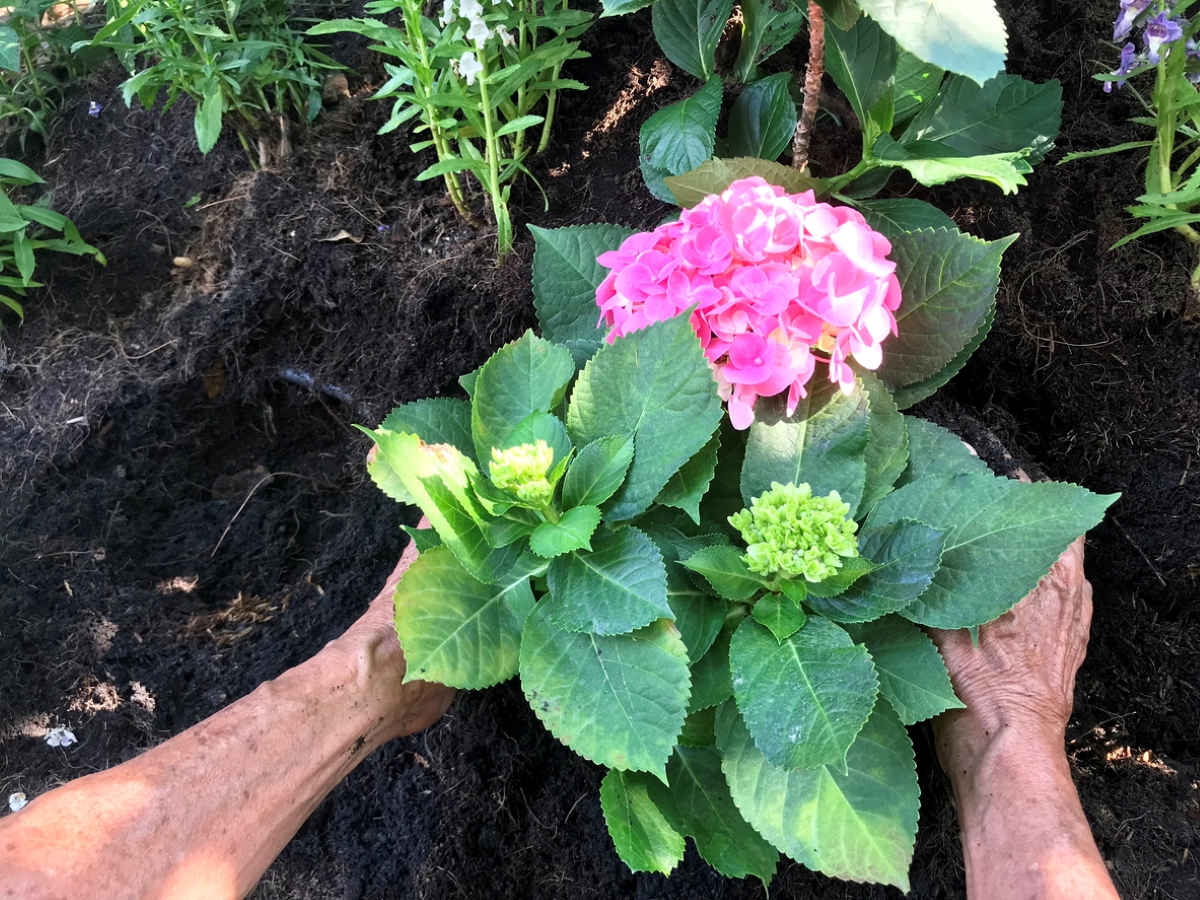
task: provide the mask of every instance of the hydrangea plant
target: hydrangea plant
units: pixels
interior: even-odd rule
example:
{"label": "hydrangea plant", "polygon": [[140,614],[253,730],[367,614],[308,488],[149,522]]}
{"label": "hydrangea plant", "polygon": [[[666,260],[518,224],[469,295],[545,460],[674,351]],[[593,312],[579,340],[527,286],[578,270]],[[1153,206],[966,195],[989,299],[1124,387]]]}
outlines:
{"label": "hydrangea plant", "polygon": [[[580,755],[606,768],[599,799],[617,852],[632,870],[670,873],[683,857],[686,837],[719,873],[771,882],[781,853],[828,876],[907,887],[920,803],[913,748],[905,727],[959,705],[936,647],[919,627],[974,628],[1003,614],[1033,587],[1073,539],[1097,523],[1113,499],[1066,483],[1022,483],[996,477],[950,432],[900,411],[947,381],[982,340],[990,323],[1005,241],[987,243],[950,228],[903,231],[885,219],[874,229],[848,211],[752,178],[701,197],[675,228],[637,235],[611,224],[535,230],[534,289],[542,336],[527,332],[462,379],[467,399],[433,398],[399,406],[371,434],[379,448],[370,475],[390,497],[422,508],[434,532],[417,532],[422,551],[395,591],[395,623],[413,678],[479,690],[515,676],[545,728]],[[864,346],[835,363],[835,350],[873,314],[889,327],[857,334]],[[760,341],[749,364],[736,349],[748,336]],[[742,382],[729,373],[757,367],[763,374]],[[739,412],[737,386],[755,387]]]}

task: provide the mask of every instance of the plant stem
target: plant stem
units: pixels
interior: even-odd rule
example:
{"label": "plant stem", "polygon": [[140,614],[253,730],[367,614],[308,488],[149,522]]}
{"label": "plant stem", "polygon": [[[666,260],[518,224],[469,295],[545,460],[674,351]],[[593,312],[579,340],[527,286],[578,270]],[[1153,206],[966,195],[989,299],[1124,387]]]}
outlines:
{"label": "plant stem", "polygon": [[808,0],[808,11],[810,46],[808,62],[805,75],[804,96],[802,111],[794,136],[792,150],[793,156],[792,167],[797,170],[806,170],[808,165],[808,151],[818,106],[819,96],[824,67],[824,12],[815,0]]}
{"label": "plant stem", "polygon": [[497,259],[503,258],[512,248],[512,230],[506,202],[501,192],[499,180],[499,170],[498,139],[495,135],[495,113],[491,106],[488,88],[489,68],[487,54],[481,51],[479,57],[482,68],[480,75],[480,91],[485,128],[485,148],[488,167],[488,182],[485,186],[490,197],[497,225]]}
{"label": "plant stem", "polygon": [[[552,87],[547,96],[547,103],[541,137],[537,149],[538,154],[543,152],[548,145],[551,134],[551,130],[556,109],[557,89]],[[555,81],[559,79],[561,73],[562,63],[557,63],[553,70],[552,80]],[[569,9],[569,0],[562,0],[561,10],[565,11]]]}
{"label": "plant stem", "polygon": [[[431,70],[425,36],[420,27],[421,9],[419,5],[412,9],[412,3],[403,6],[403,19],[410,46],[416,46],[420,53],[422,69],[417,78],[422,90],[421,98],[425,122],[430,131],[439,163],[451,156],[445,133],[436,123],[437,111],[428,99],[432,92],[432,78],[427,77]],[[450,198],[460,216],[467,222],[473,222],[474,218],[466,202],[457,173],[447,172],[442,176]]]}

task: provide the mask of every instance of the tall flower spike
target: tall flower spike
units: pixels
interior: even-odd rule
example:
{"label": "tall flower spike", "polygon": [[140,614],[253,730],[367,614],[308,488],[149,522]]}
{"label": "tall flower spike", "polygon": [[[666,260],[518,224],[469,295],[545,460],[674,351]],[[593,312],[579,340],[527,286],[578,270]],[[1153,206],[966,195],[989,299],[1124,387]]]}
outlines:
{"label": "tall flower spike", "polygon": [[1160,48],[1165,43],[1169,43],[1182,39],[1183,35],[1182,28],[1179,22],[1168,17],[1166,12],[1162,11],[1146,23],[1144,35],[1145,48],[1148,61],[1156,66],[1161,60]]}
{"label": "tall flower spike", "polygon": [[469,86],[474,84],[476,76],[482,72],[483,68],[482,64],[476,57],[473,51],[465,51],[458,63],[459,72]]}
{"label": "tall flower spike", "polygon": [[[1119,68],[1111,74],[1117,76],[1127,75],[1136,67],[1139,61],[1134,43],[1130,42],[1123,45]],[[1107,80],[1104,84],[1104,91],[1110,94],[1113,88],[1113,82]],[[1122,78],[1115,83],[1118,88],[1123,88],[1126,83]]]}
{"label": "tall flower spike", "polygon": [[1133,27],[1137,18],[1149,8],[1151,0],[1121,0],[1120,11],[1114,25],[1113,41],[1119,40],[1129,34]]}

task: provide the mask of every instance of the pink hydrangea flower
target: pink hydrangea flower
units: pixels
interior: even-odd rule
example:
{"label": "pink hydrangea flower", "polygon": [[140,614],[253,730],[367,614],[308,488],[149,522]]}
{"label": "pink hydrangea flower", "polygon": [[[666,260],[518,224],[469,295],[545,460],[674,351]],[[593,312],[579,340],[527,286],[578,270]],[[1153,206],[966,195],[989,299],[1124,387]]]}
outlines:
{"label": "pink hydrangea flower", "polygon": [[882,364],[882,340],[897,331],[894,313],[902,299],[888,240],[870,228],[862,215],[852,208],[817,202],[812,191],[792,195],[756,176],[734,182],[722,194],[710,196],[672,222],[625,239],[619,249],[599,255],[598,262],[611,270],[597,290],[601,325],[609,327],[608,341],[694,308],[690,320],[713,370],[734,427],[745,430],[753,422],[756,399],[787,392],[787,412],[791,415],[820,363],[828,367],[828,378],[848,394],[854,390],[854,376],[848,358],[871,370]]}

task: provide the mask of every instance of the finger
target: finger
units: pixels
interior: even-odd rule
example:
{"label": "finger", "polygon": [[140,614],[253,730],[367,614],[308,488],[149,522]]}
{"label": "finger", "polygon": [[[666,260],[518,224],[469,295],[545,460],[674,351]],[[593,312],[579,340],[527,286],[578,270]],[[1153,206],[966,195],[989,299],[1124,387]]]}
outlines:
{"label": "finger", "polygon": [[978,457],[978,453],[974,447],[969,443],[965,441],[961,441],[964,447],[969,451],[971,455]]}
{"label": "finger", "polygon": [[1018,481],[1028,483],[1032,483],[1032,480],[1023,468],[1017,468],[1013,473]]}
{"label": "finger", "polygon": [[374,463],[378,453],[378,445],[373,443],[369,450],[366,458],[366,462],[368,466]]}

